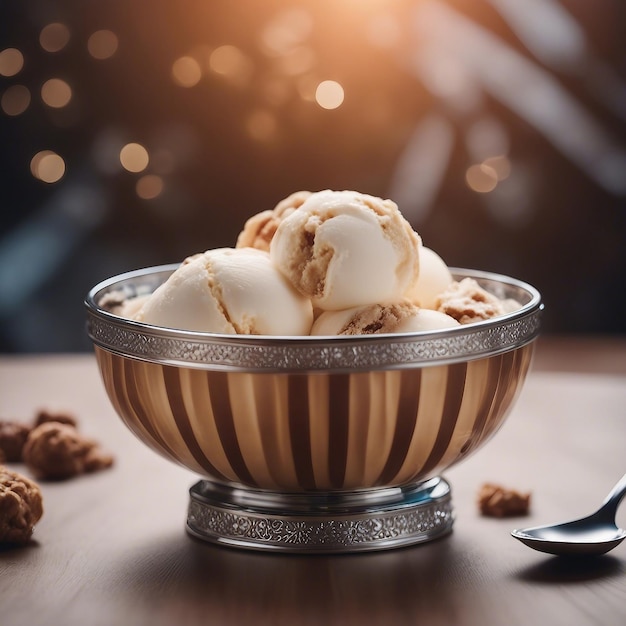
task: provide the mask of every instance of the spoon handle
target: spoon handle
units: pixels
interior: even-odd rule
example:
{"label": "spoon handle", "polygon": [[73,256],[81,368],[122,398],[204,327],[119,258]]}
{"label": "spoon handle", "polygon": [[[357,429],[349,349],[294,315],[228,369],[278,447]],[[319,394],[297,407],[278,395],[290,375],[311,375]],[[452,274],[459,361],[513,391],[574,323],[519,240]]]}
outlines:
{"label": "spoon handle", "polygon": [[601,506],[600,511],[609,519],[614,520],[619,504],[626,494],[626,473],[618,482],[607,496]]}

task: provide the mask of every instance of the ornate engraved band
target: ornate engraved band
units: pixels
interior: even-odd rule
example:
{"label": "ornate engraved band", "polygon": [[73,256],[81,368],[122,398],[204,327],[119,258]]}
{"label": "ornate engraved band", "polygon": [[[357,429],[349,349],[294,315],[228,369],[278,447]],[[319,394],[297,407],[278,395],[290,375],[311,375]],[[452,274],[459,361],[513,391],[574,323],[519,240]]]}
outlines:
{"label": "ornate engraved band", "polygon": [[[300,553],[327,553],[372,551],[422,543],[442,536],[452,531],[453,517],[449,485],[442,479],[438,478],[431,481],[420,498],[412,499],[399,492],[397,501],[376,503],[374,498],[366,508],[345,506],[340,500],[323,512],[301,510],[301,495],[293,512],[283,509],[272,510],[232,504],[207,497],[205,480],[191,487],[187,526],[190,534],[210,542],[251,549]],[[281,502],[288,501],[288,497],[283,496]]]}
{"label": "ornate engraved band", "polygon": [[513,313],[486,321],[438,332],[352,337],[321,338],[315,337],[261,337],[238,335],[220,335],[159,328],[125,319],[102,310],[97,304],[103,295],[111,291],[121,291],[130,295],[151,291],[171,273],[176,266],[165,266],[134,272],[110,279],[93,288],[85,302],[88,313],[88,333],[95,344],[109,351],[132,358],[165,364],[231,371],[347,371],[379,369],[394,369],[426,364],[444,364],[490,356],[518,348],[531,342],[539,334],[540,316],[543,308],[539,294],[532,286],[510,278],[484,272],[453,270],[457,278],[471,276],[500,297],[517,299],[523,306]]}

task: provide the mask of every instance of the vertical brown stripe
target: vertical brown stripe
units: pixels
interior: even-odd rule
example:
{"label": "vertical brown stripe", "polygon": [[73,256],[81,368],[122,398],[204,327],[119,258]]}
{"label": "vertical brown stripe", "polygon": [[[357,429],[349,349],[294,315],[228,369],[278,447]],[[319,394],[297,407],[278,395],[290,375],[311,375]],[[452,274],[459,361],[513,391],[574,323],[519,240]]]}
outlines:
{"label": "vertical brown stripe", "polygon": [[116,368],[114,358],[119,360],[119,357],[113,357],[113,355],[96,346],[95,352],[102,379],[110,400],[117,413],[124,422],[130,427],[128,418],[124,415],[124,411],[120,402],[121,389],[118,388],[119,382],[116,382],[115,375]]}
{"label": "vertical brown stripe", "polygon": [[517,357],[517,351],[511,351],[498,357],[501,364],[499,382],[498,388],[494,396],[488,420],[484,429],[481,440],[485,442],[497,429],[500,426],[504,403],[511,392],[517,388],[517,379],[518,373],[515,364]]}
{"label": "vertical brown stripe", "polygon": [[279,382],[282,374],[252,374],[250,384],[255,401],[256,417],[264,459],[271,477],[277,484],[281,484],[286,479],[285,474],[287,470],[283,465],[284,455],[283,451],[282,412],[279,407],[280,401]]}
{"label": "vertical brown stripe", "polygon": [[512,402],[520,390],[528,372],[529,367],[534,347],[533,345],[528,345],[516,350],[513,354],[513,362],[511,366],[510,379],[506,394],[502,401],[506,405]]}
{"label": "vertical brown stripe", "polygon": [[339,490],[344,484],[348,451],[350,392],[350,374],[329,374],[329,381],[329,475],[332,487]]}
{"label": "vertical brown stripe", "polygon": [[300,488],[305,489],[315,489],[315,482],[311,452],[309,401],[307,375],[295,375],[289,375],[288,382],[288,405],[290,437],[296,473]]}
{"label": "vertical brown stripe", "polygon": [[485,436],[485,430],[488,426],[494,399],[497,393],[502,369],[502,357],[500,356],[488,357],[487,368],[487,378],[480,405],[477,411],[470,438],[460,451],[458,460],[470,454],[483,440]]}
{"label": "vertical brown stripe", "polygon": [[163,378],[171,411],[181,436],[195,460],[203,468],[212,476],[218,478],[225,478],[209,460],[203,452],[198,443],[193,432],[184,402],[181,386],[179,368],[170,366],[162,366]]}
{"label": "vertical brown stripe", "polygon": [[457,422],[464,393],[465,383],[467,371],[467,363],[459,363],[448,366],[448,373],[446,386],[444,406],[443,407],[440,425],[434,445],[421,471],[426,474],[433,470],[441,460],[450,443]]}
{"label": "vertical brown stripe", "polygon": [[421,369],[401,371],[400,394],[396,422],[396,426],[391,447],[386,464],[382,471],[377,483],[382,485],[391,483],[400,470],[405,461],[416,426],[421,386]]}
{"label": "vertical brown stripe", "polygon": [[226,456],[233,470],[241,482],[253,486],[257,486],[246,465],[237,438],[229,395],[228,374],[223,372],[207,372],[206,377],[210,400],[218,433]]}
{"label": "vertical brown stripe", "polygon": [[122,396],[125,387],[128,412],[130,415],[134,415],[148,433],[155,445],[156,449],[166,453],[170,458],[177,459],[177,456],[155,428],[154,427],[150,418],[145,410],[141,396],[137,388],[135,369],[147,366],[142,363],[120,358],[119,363],[124,382],[117,385],[120,390]]}
{"label": "vertical brown stripe", "polygon": [[[108,394],[117,413],[125,425],[138,437],[144,442],[146,435],[137,423],[137,420],[128,403],[126,397],[125,386],[123,382],[122,357],[117,356],[98,348],[98,359],[101,365],[103,378]],[[147,443],[156,449],[156,444]],[[159,453],[163,452],[158,449]]]}

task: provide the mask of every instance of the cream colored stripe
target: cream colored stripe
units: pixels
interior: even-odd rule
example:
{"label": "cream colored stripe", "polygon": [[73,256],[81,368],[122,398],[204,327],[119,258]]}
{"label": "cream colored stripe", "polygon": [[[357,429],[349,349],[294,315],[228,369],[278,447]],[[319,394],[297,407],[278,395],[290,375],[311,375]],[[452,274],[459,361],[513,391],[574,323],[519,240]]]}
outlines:
{"label": "cream colored stripe", "polygon": [[510,362],[510,366],[506,371],[502,372],[499,385],[507,385],[506,393],[502,394],[499,402],[492,405],[489,416],[487,427],[485,430],[485,439],[489,438],[495,434],[502,424],[512,408],[523,387],[524,382],[532,357],[534,345],[530,344],[519,349],[515,354],[515,358]]}
{"label": "cream colored stripe", "polygon": [[264,418],[258,413],[257,400],[262,401],[257,395],[257,390],[254,383],[255,374],[237,373],[229,373],[228,378],[228,389],[235,430],[239,447],[246,466],[255,482],[265,487],[275,487],[276,483],[270,473],[268,465],[263,452],[263,445],[259,422]]}
{"label": "cream colored stripe", "polygon": [[364,469],[364,484],[373,486],[386,465],[393,442],[397,419],[401,373],[396,371],[370,373],[371,391],[369,405],[367,413],[367,424],[368,428],[366,448],[366,461]]}
{"label": "cream colored stripe", "polygon": [[329,374],[309,374],[308,379],[308,393],[310,422],[309,427],[311,447],[312,465],[316,488],[320,489],[331,488],[331,483],[329,469]]}
{"label": "cream colored stripe", "polygon": [[282,489],[297,489],[299,484],[296,472],[291,443],[288,404],[288,376],[279,374],[270,374],[255,377],[255,393],[258,404],[262,409],[259,415],[259,421],[266,460],[271,475],[278,486]]}
{"label": "cream colored stripe", "polygon": [[448,447],[439,462],[438,467],[443,468],[452,463],[459,455],[462,447],[471,440],[474,428],[483,399],[490,372],[489,359],[481,359],[476,361],[469,362],[467,367],[465,388],[457,422]]}
{"label": "cream colored stripe", "polygon": [[416,427],[404,462],[394,481],[395,485],[414,479],[419,472],[428,458],[433,447],[441,424],[447,385],[448,366],[423,367]]}
{"label": "cream colored stripe", "polygon": [[347,456],[344,488],[351,488],[362,486],[366,463],[366,450],[370,417],[371,395],[372,391],[369,373],[355,373],[350,376]]}
{"label": "cream colored stripe", "polygon": [[116,389],[114,382],[113,370],[114,364],[114,357],[108,352],[96,347],[95,352],[101,376],[110,401],[117,414],[126,422],[128,420],[123,417],[124,412],[119,400],[118,395],[121,390]]}
{"label": "cream colored stripe", "polygon": [[110,384],[110,396],[114,407],[122,420],[130,430],[150,447],[160,453],[169,456],[167,450],[159,442],[154,440],[152,436],[144,426],[139,417],[133,409],[127,388],[124,372],[125,363],[130,362],[123,358],[104,351],[99,352],[104,358],[107,365],[107,374],[110,378],[105,379],[105,384]]}
{"label": "cream colored stripe", "polygon": [[183,400],[194,436],[200,448],[211,464],[228,479],[235,481],[237,477],[226,456],[218,433],[205,372],[200,370],[185,369],[181,368],[180,373],[180,383]]}
{"label": "cream colored stripe", "polygon": [[198,464],[181,436],[170,408],[162,373],[162,366],[157,364],[133,362],[133,370],[139,395],[143,400],[146,413],[154,429],[168,445],[173,452],[177,461],[196,472],[204,475],[204,469]]}

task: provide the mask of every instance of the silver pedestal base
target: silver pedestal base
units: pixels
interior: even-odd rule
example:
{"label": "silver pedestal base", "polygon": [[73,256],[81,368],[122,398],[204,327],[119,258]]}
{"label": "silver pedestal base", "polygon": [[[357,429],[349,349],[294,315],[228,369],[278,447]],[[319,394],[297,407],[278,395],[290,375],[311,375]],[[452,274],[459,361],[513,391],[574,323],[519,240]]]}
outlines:
{"label": "silver pedestal base", "polygon": [[191,487],[187,524],[188,532],[197,538],[219,544],[256,550],[297,553],[344,553],[381,550],[426,542],[443,536],[451,531],[454,519],[449,484],[442,478],[436,477],[423,482],[401,487],[330,493],[281,493],[224,485],[202,480]]}

